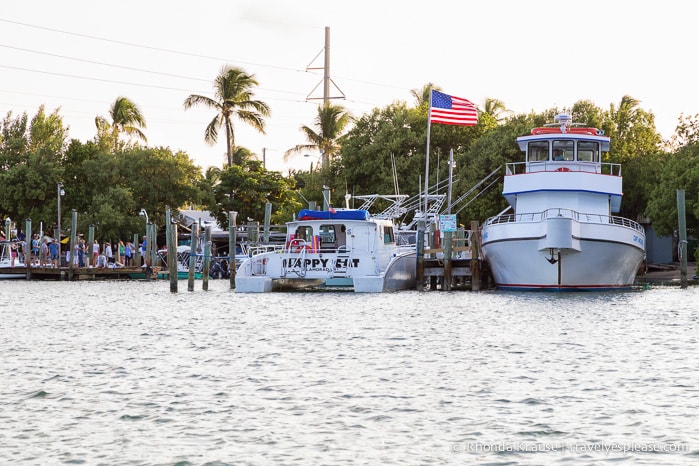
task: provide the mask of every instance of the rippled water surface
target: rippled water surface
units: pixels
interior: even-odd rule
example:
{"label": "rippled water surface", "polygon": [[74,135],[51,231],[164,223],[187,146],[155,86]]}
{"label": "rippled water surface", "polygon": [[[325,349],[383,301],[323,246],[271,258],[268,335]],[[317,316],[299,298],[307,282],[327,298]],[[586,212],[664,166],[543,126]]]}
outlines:
{"label": "rippled water surface", "polygon": [[374,464],[487,464],[491,465],[558,464],[699,464],[698,289],[661,288],[625,293],[567,294],[484,292],[404,292],[380,295],[360,295],[344,292],[243,295],[228,290],[228,281],[211,281],[208,291],[187,292],[186,280],[179,283],[180,293],[171,293],[168,282],[46,282],[0,281],[0,454],[0,464],[151,464],[162,465],[239,464]]}

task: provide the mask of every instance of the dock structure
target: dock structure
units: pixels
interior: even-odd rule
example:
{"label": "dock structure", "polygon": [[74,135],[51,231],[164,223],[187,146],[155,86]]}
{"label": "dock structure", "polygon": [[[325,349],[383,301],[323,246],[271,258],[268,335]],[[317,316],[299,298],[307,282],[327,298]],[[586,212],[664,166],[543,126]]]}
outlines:
{"label": "dock structure", "polygon": [[165,271],[161,271],[159,266],[151,269],[150,274],[147,275],[145,267],[116,267],[112,268],[108,267],[78,267],[70,268],[66,266],[62,267],[52,267],[30,266],[28,271],[24,263],[13,267],[0,267],[0,275],[4,278],[20,279],[43,280],[71,281],[74,280],[108,280],[131,279],[153,279],[165,273]]}
{"label": "dock structure", "polygon": [[423,276],[424,289],[449,291],[459,289],[475,291],[488,288],[490,284],[489,275],[481,256],[478,223],[472,222],[470,230],[459,229],[455,232],[445,232],[442,237],[439,231],[431,231],[427,233],[428,238],[427,242],[428,247],[424,248],[421,263],[422,270],[418,272],[418,277]]}

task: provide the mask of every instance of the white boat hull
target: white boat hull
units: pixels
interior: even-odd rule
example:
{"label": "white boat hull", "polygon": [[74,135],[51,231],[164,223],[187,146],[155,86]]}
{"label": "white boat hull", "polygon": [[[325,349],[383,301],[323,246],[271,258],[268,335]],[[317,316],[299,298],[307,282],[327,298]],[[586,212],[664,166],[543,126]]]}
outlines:
{"label": "white boat hull", "polygon": [[380,256],[357,259],[347,255],[328,253],[315,253],[305,252],[297,253],[282,251],[259,254],[245,260],[238,269],[235,280],[236,291],[242,293],[259,293],[288,290],[333,287],[345,287],[357,292],[372,292],[377,293],[407,289],[416,289],[416,252],[412,250],[398,253],[391,256]]}
{"label": "white boat hull", "polygon": [[498,288],[516,290],[589,291],[631,288],[645,256],[644,244],[645,238],[643,232],[636,228],[614,223],[591,223],[579,222],[571,218],[561,219],[548,218],[540,222],[516,222],[486,225],[483,229],[483,253]]}

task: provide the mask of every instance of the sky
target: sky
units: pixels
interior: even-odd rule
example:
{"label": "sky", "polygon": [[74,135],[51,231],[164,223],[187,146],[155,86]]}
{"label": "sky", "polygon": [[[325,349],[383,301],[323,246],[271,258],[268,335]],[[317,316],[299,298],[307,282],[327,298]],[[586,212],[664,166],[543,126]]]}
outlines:
{"label": "sky", "polygon": [[383,0],[342,2],[330,0],[204,0],[197,2],[174,0],[123,0],[119,2],[28,0],[4,3],[0,13],[0,116],[26,114],[31,118],[43,104],[48,114],[58,108],[70,137],[85,142],[95,137],[95,116],[108,116],[110,105],[121,95],[136,103],[146,118],[148,145],[184,151],[203,169],[224,164],[226,147],[224,137],[214,146],[204,143],[204,129],[214,116],[214,111],[203,107],[184,110],[183,102],[191,93],[213,97],[213,81],[224,65],[239,66],[259,80],[254,96],[271,106],[265,134],[235,121],[235,143],[251,150],[272,170],[305,169],[318,160],[319,153],[297,154],[284,161],[284,151],[306,142],[300,126],[312,126],[323,94],[322,69],[324,62],[325,32],[329,30],[331,97],[356,117],[398,101],[415,104],[410,91],[432,83],[448,94],[463,97],[481,106],[486,98],[500,99],[514,113],[569,107],[583,98],[605,109],[628,95],[640,101],[640,107],[655,114],[656,127],[664,138],[672,136],[680,115],[699,114],[699,92],[695,92],[695,57],[699,44],[695,30],[699,4],[682,0],[647,2],[619,0],[590,0],[586,2],[507,0],[433,0],[426,2]]}

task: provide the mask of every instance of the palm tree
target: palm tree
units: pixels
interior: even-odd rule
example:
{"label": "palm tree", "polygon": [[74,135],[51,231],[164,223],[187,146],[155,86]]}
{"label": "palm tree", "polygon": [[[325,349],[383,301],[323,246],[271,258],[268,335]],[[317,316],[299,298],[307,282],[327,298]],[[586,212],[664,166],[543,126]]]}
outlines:
{"label": "palm tree", "polygon": [[430,91],[432,90],[441,91],[441,87],[435,86],[431,82],[426,84],[420,89],[412,89],[411,94],[413,97],[417,107],[421,107],[423,104],[426,105],[430,102]]}
{"label": "palm tree", "polygon": [[508,110],[504,102],[498,99],[487,97],[484,102],[484,112],[492,116],[496,121],[500,122],[513,113],[511,110]]}
{"label": "palm tree", "polygon": [[315,130],[305,125],[300,128],[306,137],[308,144],[299,144],[283,153],[285,162],[290,155],[310,150],[319,150],[322,155],[322,169],[327,168],[332,157],[339,151],[340,147],[339,141],[344,130],[351,121],[351,117],[342,106],[327,103],[318,106],[318,114],[315,120]]}
{"label": "palm tree", "polygon": [[147,142],[147,138],[141,130],[146,128],[146,123],[145,119],[137,105],[125,97],[118,97],[110,108],[109,116],[112,122],[101,116],[96,116],[95,122],[98,132],[98,139],[109,141],[115,152],[118,150],[120,134],[124,133],[131,137]]}
{"label": "palm tree", "polygon": [[226,137],[228,165],[232,167],[235,144],[233,121],[233,115],[241,121],[250,125],[265,135],[264,127],[265,123],[263,117],[269,116],[270,112],[267,104],[261,101],[252,99],[254,95],[251,89],[259,84],[255,78],[239,68],[228,66],[224,66],[214,82],[215,99],[200,95],[192,94],[184,100],[184,108],[188,109],[195,105],[202,105],[216,110],[217,114],[205,129],[205,142],[211,145],[216,144],[218,137],[218,130],[223,124],[226,130]]}

